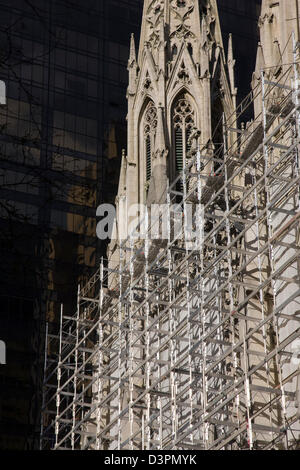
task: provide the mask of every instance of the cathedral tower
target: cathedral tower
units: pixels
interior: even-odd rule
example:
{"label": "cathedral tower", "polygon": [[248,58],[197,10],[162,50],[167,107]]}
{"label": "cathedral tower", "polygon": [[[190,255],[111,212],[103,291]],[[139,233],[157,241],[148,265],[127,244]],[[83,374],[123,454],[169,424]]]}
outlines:
{"label": "cathedral tower", "polygon": [[123,154],[118,195],[116,200],[117,220],[112,239],[111,252],[115,251],[122,227],[130,223],[129,208],[136,204],[146,204],[161,203],[165,201],[168,182],[172,182],[181,172],[193,151],[198,145],[203,152],[208,152],[223,142],[222,131],[222,115],[232,115],[235,105],[234,63],[231,42],[229,42],[228,58],[225,57],[216,0],[145,0],[139,52],[137,56],[134,37],[131,38],[130,55],[128,66],[129,76],[128,97],[128,137],[127,156]]}

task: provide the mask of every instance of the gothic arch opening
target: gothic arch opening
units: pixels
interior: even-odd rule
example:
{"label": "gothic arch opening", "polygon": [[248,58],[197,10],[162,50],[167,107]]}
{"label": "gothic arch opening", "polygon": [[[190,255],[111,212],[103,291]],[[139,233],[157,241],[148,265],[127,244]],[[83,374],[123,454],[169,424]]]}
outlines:
{"label": "gothic arch opening", "polygon": [[[196,122],[195,108],[192,102],[190,95],[183,90],[175,99],[173,103],[171,120],[172,136],[172,160],[170,170],[171,180],[177,178],[185,167],[186,164],[190,156],[191,144],[190,137],[195,126]],[[177,184],[177,190],[182,192],[183,188],[183,183],[181,178]]]}
{"label": "gothic arch opening", "polygon": [[150,99],[144,104],[143,108],[140,129],[140,145],[142,168],[143,174],[142,179],[144,183],[145,187],[146,193],[147,194],[149,186],[152,173],[152,156],[154,151],[156,131],[157,127],[157,109],[153,101]]}

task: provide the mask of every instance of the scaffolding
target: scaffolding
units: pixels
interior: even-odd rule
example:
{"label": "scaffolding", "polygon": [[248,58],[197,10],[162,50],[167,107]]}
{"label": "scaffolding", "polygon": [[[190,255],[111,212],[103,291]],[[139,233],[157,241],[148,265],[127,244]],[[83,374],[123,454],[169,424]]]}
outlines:
{"label": "scaffolding", "polygon": [[[157,216],[158,222],[167,221],[167,238],[154,240],[151,234],[150,213],[146,213],[144,223],[145,239],[137,242],[131,236],[120,245],[120,262],[114,267],[103,260],[98,271],[83,288],[78,288],[78,303],[75,315],[67,316],[62,308],[59,335],[47,330],[46,346],[41,449],[151,450],[228,449],[290,449],[299,447],[299,364],[293,348],[300,336],[300,166],[299,162],[300,126],[299,83],[297,72],[297,48],[295,43],[295,61],[277,79],[262,71],[261,81],[230,118],[223,118],[224,144],[217,152],[201,148],[188,159],[181,175],[169,187],[165,212]],[[256,99],[261,103],[262,114],[245,129],[238,129],[236,123]],[[193,214],[187,222],[186,213]]]}

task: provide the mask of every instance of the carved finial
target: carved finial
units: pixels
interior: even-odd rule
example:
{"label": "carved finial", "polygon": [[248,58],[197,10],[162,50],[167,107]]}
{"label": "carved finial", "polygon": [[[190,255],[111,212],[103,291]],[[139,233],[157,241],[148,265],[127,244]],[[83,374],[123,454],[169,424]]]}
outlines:
{"label": "carved finial", "polygon": [[228,64],[235,62],[233,56],[233,48],[232,33],[229,34],[228,49],[228,56],[227,60]]}
{"label": "carved finial", "polygon": [[130,46],[130,53],[127,70],[128,70],[129,74],[129,85],[127,94],[127,98],[130,98],[130,96],[133,96],[136,90],[136,80],[138,67],[137,65],[136,56],[135,41],[134,34],[131,35]]}
{"label": "carved finial", "polygon": [[118,193],[118,198],[126,193],[126,184],[127,166],[127,162],[126,153],[125,149],[122,149],[122,158],[120,172],[119,182]]}
{"label": "carved finial", "polygon": [[238,95],[237,94],[237,90],[235,86],[235,77],[234,73],[235,65],[236,61],[234,60],[233,51],[233,46],[232,35],[231,33],[229,34],[228,51],[227,63],[228,65],[230,82],[232,94],[234,96]]}
{"label": "carved finial", "polygon": [[255,75],[257,79],[260,79],[262,70],[265,68],[265,64],[263,50],[261,43],[259,42],[258,44],[257,55],[255,73]]}
{"label": "carved finial", "polygon": [[129,64],[131,67],[133,63],[136,63],[136,55],[135,38],[133,33],[131,34],[130,47],[130,53],[129,60]]}

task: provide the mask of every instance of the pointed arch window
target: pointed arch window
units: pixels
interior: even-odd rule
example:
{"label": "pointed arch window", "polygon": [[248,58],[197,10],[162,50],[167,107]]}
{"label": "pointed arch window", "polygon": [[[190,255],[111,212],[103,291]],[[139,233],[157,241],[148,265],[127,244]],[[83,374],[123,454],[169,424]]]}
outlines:
{"label": "pointed arch window", "polygon": [[146,183],[150,182],[152,171],[152,154],[154,149],[155,137],[157,125],[157,110],[152,101],[150,101],[147,106],[145,111],[144,120],[144,138],[145,160],[145,175]]}
{"label": "pointed arch window", "polygon": [[[185,95],[181,95],[176,101],[173,110],[173,114],[172,118],[173,124],[174,146],[175,174],[176,179],[185,166],[188,158],[191,147],[190,139],[189,138],[195,125],[195,113],[191,103]],[[178,190],[182,190],[182,181],[179,181],[178,186]]]}

